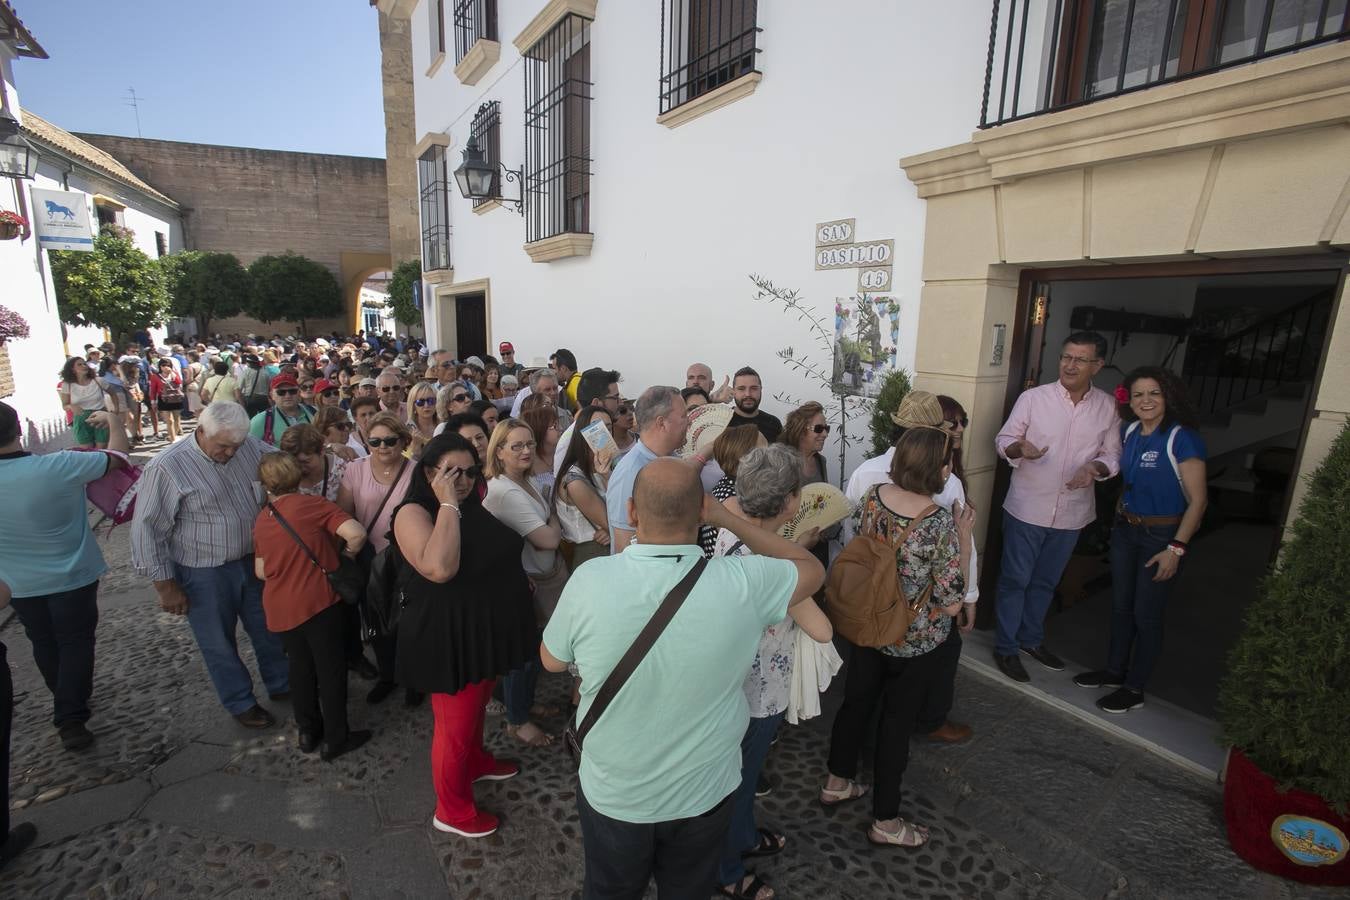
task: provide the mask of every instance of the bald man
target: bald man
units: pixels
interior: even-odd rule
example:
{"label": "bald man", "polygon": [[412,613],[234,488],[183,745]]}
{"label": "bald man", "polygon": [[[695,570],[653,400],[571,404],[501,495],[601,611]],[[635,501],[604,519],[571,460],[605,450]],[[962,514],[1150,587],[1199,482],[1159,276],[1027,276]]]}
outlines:
{"label": "bald man", "polygon": [[700,387],[709,397],[711,403],[725,403],[731,400],[730,377],[725,375],[723,385],[715,391],[713,387],[712,369],[704,363],[693,363],[689,367],[686,374],[686,387]]}
{"label": "bald man", "polygon": [[[702,896],[715,881],[721,849],[731,814],[731,796],[741,782],[741,741],[750,720],[742,688],[765,628],[791,616],[820,614],[810,597],[824,583],[824,567],[804,548],[735,516],[702,493],[697,468],[672,458],[651,459],[638,473],[627,507],[638,538],[620,554],[591,560],[572,574],[542,638],[541,659],[548,670],[561,673],[574,661],[582,679],[578,721],[582,723],[606,679],[675,586],[701,564],[705,566],[666,628],[583,739],[578,805],[586,860],[584,896],[641,896],[654,875],[660,896]],[[720,557],[704,562],[696,539],[699,521],[731,531],[753,555]],[[661,739],[634,740],[634,735],[661,735]]]}

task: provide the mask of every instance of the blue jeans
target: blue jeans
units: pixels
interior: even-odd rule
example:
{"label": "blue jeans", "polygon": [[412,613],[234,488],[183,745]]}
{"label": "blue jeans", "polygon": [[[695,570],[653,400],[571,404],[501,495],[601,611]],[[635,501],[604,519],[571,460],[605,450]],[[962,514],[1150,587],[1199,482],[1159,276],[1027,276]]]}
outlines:
{"label": "blue jeans", "polygon": [[188,600],[187,618],[221,703],[232,716],[245,712],[255,705],[251,676],[238,654],[236,638],[237,625],[241,621],[254,649],[262,679],[269,695],[289,691],[288,665],[279,636],[267,630],[262,604],[262,584],[253,573],[252,555],[214,567],[199,568],[176,565],[176,577]]}
{"label": "blue jeans", "polygon": [[755,847],[759,840],[754,810],[757,783],[773,739],[785,716],[785,711],[774,715],[758,718],[752,717],[742,741],[742,781],[731,797],[732,813],[726,838],[723,843],[718,873],[718,885],[739,884],[747,872],[741,854]]}
{"label": "blue jeans", "polygon": [[518,726],[530,722],[530,709],[534,702],[537,681],[541,664],[537,656],[526,661],[521,667],[506,674],[501,680],[503,702],[507,710],[506,715],[508,723]]}
{"label": "blue jeans", "polygon": [[1079,529],[1057,529],[1032,525],[1017,519],[1004,511],[1003,550],[996,603],[996,653],[1003,656],[1017,655],[1019,647],[1034,648],[1042,644],[1044,636],[1044,620],[1054,596],[1054,592],[1079,536]]}
{"label": "blue jeans", "polygon": [[97,598],[98,580],[71,591],[39,596],[13,599],[12,604],[32,645],[34,660],[53,698],[53,724],[58,727],[67,722],[86,722],[90,717],[89,701],[93,688],[95,634],[99,616]]}
{"label": "blue jeans", "polygon": [[718,854],[724,840],[731,811],[731,795],[701,815],[657,823],[631,823],[611,818],[591,807],[579,785],[575,795],[583,839],[585,873],[582,900],[641,900],[651,880],[655,879],[659,900],[704,900],[712,894]]}
{"label": "blue jeans", "polygon": [[1125,675],[1124,687],[1142,692],[1161,654],[1165,605],[1180,571],[1169,580],[1158,582],[1152,580],[1158,567],[1144,567],[1148,560],[1163,550],[1175,535],[1178,526],[1136,526],[1119,519],[1112,530],[1110,545],[1113,596],[1111,628],[1107,670],[1114,674]]}

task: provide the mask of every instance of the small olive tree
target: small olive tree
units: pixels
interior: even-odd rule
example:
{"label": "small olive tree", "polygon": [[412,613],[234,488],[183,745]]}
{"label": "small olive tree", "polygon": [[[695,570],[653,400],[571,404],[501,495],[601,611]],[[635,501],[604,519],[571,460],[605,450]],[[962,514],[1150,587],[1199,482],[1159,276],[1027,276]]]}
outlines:
{"label": "small olive tree", "polygon": [[248,268],[251,285],[250,314],[264,323],[279,320],[299,323],[301,334],[307,334],[306,320],[341,316],[345,310],[341,288],[335,276],[324,265],[289,251],[283,254],[258,257]]}
{"label": "small olive tree", "polygon": [[139,329],[163,324],[169,316],[170,304],[162,268],[132,243],[130,230],[106,225],[95,239],[92,251],[61,250],[48,252],[59,315],[67,323],[105,328],[111,332],[114,343],[121,344],[129,334]]}

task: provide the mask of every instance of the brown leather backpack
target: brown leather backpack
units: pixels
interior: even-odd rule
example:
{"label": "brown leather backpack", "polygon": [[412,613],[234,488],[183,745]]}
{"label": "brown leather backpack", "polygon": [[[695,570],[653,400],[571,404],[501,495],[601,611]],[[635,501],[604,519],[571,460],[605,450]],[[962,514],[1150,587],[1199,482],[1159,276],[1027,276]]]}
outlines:
{"label": "brown leather backpack", "polygon": [[866,534],[857,534],[832,563],[827,583],[825,612],[836,632],[855,645],[876,648],[899,644],[932,593],[934,586],[931,580],[913,601],[906,599],[897,570],[896,556],[914,529],[939,508],[931,504],[910,521],[893,545]]}

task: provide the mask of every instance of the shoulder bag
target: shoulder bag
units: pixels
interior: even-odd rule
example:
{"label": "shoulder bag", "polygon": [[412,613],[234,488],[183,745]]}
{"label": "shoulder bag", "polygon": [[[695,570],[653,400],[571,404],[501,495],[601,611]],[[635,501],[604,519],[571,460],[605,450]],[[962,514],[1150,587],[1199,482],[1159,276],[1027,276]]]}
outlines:
{"label": "shoulder bag", "polygon": [[[392,536],[384,550],[374,554],[369,543],[361,558],[367,572],[361,604],[362,636],[367,641],[390,636],[396,633],[402,609],[402,593],[398,587],[398,560],[396,544]],[[369,533],[388,503],[409,462],[405,458],[366,528]]]}
{"label": "shoulder bag", "polygon": [[574,712],[564,733],[564,743],[574,762],[579,766],[584,738],[659,638],[689,594],[707,566],[707,559],[700,555],[688,573],[674,586],[601,686],[581,723],[577,725]]}
{"label": "shoulder bag", "polygon": [[266,506],[278,522],[304,551],[314,565],[324,574],[333,589],[345,603],[353,605],[359,603],[364,592],[365,577],[363,569],[354,559],[339,553],[339,567],[332,571],[325,570],[313,552],[294,530],[270,501]]}

